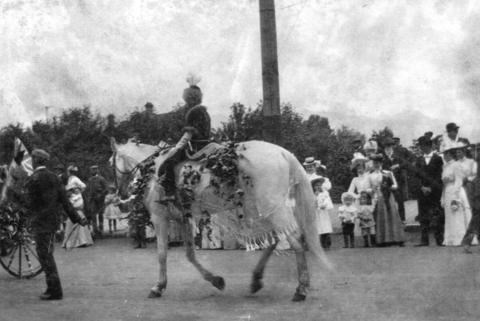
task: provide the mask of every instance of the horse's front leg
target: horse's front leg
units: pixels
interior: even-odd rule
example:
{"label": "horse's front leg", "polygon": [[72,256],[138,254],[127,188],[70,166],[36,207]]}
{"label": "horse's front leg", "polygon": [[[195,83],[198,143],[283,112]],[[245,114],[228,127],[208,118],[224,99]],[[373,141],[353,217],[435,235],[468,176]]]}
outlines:
{"label": "horse's front leg", "polygon": [[185,219],[184,228],[185,226],[185,238],[186,254],[188,259],[196,268],[201,274],[204,279],[209,282],[215,287],[220,290],[223,290],[225,287],[225,282],[222,277],[213,275],[213,274],[202,266],[197,260],[195,255],[194,240],[194,233],[192,220],[191,216]]}
{"label": "horse's front leg", "polygon": [[159,276],[158,283],[152,287],[149,294],[148,298],[157,298],[161,296],[167,285],[167,261],[168,239],[168,221],[166,217],[167,216],[159,217],[158,213],[152,220],[154,224],[154,227],[157,240],[157,248],[159,263]]}
{"label": "horse's front leg", "polygon": [[250,287],[250,291],[252,294],[257,292],[261,289],[263,288],[263,283],[262,281],[265,268],[268,261],[275,249],[278,241],[275,241],[275,243],[263,251],[262,256],[260,260],[257,264],[253,272],[252,279]]}
{"label": "horse's front leg", "polygon": [[300,236],[297,234],[295,235],[287,236],[287,240],[295,251],[297,265],[298,279],[299,284],[298,285],[295,293],[292,299],[292,301],[296,302],[305,300],[308,290],[310,286],[310,280],[307,262],[305,252],[305,248],[300,240]]}

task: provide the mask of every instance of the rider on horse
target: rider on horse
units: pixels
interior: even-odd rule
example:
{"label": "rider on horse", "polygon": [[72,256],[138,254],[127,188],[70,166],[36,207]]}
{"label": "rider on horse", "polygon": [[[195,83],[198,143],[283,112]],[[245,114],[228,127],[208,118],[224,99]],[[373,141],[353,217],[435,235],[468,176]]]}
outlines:
{"label": "rider on horse", "polygon": [[185,102],[185,126],[183,129],[183,135],[175,146],[169,152],[170,156],[160,167],[158,173],[159,178],[164,174],[161,184],[165,193],[159,202],[166,202],[175,200],[176,185],[175,182],[175,174],[174,170],[176,165],[187,159],[187,148],[194,152],[199,151],[210,142],[210,129],[211,131],[210,117],[205,106],[202,105],[202,93],[200,88],[196,85],[200,79],[195,79],[193,76],[186,79],[190,86],[183,91],[183,98]]}

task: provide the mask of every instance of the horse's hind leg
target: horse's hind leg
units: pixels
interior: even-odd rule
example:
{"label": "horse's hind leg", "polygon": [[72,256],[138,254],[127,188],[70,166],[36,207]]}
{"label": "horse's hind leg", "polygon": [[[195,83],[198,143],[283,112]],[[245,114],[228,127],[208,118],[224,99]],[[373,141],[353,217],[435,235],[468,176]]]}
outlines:
{"label": "horse's hind leg", "polygon": [[253,272],[252,279],[250,287],[250,291],[252,294],[257,292],[261,289],[263,288],[263,283],[262,281],[265,268],[268,261],[270,257],[275,249],[277,245],[276,241],[275,243],[267,248],[263,251],[262,256],[260,260],[257,264]]}
{"label": "horse's hind leg", "polygon": [[299,237],[291,236],[286,236],[289,242],[295,252],[297,264],[298,280],[299,284],[298,285],[295,293],[292,299],[292,301],[296,302],[305,300],[310,284],[310,279],[309,274],[305,252],[305,249]]}
{"label": "horse's hind leg", "polygon": [[157,284],[151,288],[148,298],[157,298],[161,296],[167,285],[167,261],[168,239],[168,221],[166,217],[156,217],[151,219],[154,221],[154,227],[156,235],[157,241],[157,247],[159,263],[159,279]]}
{"label": "horse's hind leg", "polygon": [[215,287],[220,290],[223,290],[225,287],[225,282],[223,278],[219,276],[216,276],[202,266],[197,260],[195,255],[194,240],[193,227],[192,222],[192,218],[186,219],[184,224],[185,228],[185,238],[186,254],[188,259],[197,269],[201,274],[204,279],[209,282]]}

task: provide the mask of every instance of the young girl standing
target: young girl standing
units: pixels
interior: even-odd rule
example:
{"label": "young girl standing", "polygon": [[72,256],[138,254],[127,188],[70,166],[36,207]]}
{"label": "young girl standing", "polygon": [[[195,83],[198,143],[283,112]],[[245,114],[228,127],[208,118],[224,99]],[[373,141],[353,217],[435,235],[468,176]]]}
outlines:
{"label": "young girl standing", "polygon": [[104,217],[108,220],[109,232],[111,234],[117,230],[117,221],[121,216],[121,212],[119,207],[120,201],[119,197],[116,193],[116,189],[115,186],[109,186],[107,195],[105,197],[105,208]]}
{"label": "young girl standing", "polygon": [[325,181],[324,177],[320,177],[312,180],[311,182],[316,198],[317,229],[319,234],[320,242],[321,246],[325,249],[329,249],[331,245],[331,240],[330,235],[333,231],[331,220],[329,215],[329,211],[334,208],[328,191],[323,188]]}

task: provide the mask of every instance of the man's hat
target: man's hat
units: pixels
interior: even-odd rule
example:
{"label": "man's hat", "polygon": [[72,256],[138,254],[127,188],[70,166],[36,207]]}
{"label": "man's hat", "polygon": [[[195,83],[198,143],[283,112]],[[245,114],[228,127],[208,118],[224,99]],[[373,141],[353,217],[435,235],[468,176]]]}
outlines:
{"label": "man's hat", "polygon": [[393,139],[395,142],[399,142],[400,140],[400,138],[398,137],[393,137]]}
{"label": "man's hat", "polygon": [[386,137],[383,144],[385,146],[391,146],[395,145],[395,141],[391,138],[390,137]]}
{"label": "man's hat", "polygon": [[373,155],[369,158],[373,161],[379,162],[383,162],[384,157],[383,156],[382,154],[375,154]]}
{"label": "man's hat", "polygon": [[93,165],[89,168],[92,169],[90,170],[97,169],[100,167],[98,165]]}
{"label": "man's hat", "polygon": [[458,126],[454,123],[448,123],[446,126],[446,131],[449,132],[454,131],[458,131],[459,127],[460,126]]}
{"label": "man's hat", "polygon": [[353,142],[362,142],[362,138],[360,136],[356,136],[352,141]]}
{"label": "man's hat", "polygon": [[433,132],[432,131],[428,131],[424,133],[424,136],[431,138],[433,137]]}
{"label": "man's hat", "polygon": [[54,169],[59,170],[64,170],[64,166],[62,164],[58,164],[54,166]]}
{"label": "man's hat", "polygon": [[147,102],[144,107],[149,108],[153,108],[154,106],[151,102]]}
{"label": "man's hat", "polygon": [[432,140],[427,136],[423,136],[419,137],[417,141],[419,146],[431,146],[432,144]]}
{"label": "man's hat", "polygon": [[47,160],[47,162],[50,158],[50,154],[45,151],[41,149],[34,149],[32,152],[32,157],[35,157],[40,159]]}

